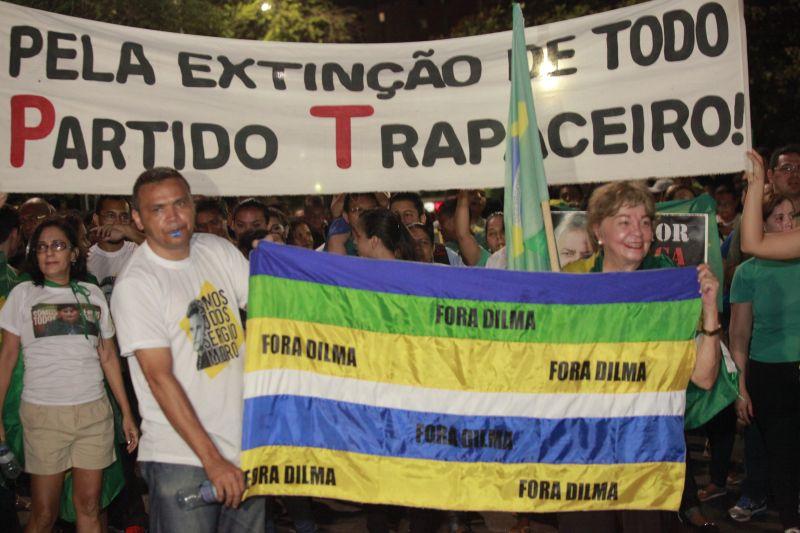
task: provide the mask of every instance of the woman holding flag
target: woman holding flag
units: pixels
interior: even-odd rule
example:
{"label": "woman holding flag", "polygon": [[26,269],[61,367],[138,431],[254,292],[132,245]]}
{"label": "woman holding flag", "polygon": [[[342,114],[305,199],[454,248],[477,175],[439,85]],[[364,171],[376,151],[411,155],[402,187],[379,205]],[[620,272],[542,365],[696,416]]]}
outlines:
{"label": "woman holding flag", "polygon": [[[633,182],[612,182],[596,189],[589,200],[587,215],[587,231],[597,251],[591,256],[566,265],[563,271],[569,273],[599,273],[626,272],[675,267],[674,263],[665,255],[653,256],[648,254],[653,240],[656,211],[653,195],[643,186]],[[702,305],[702,323],[699,331],[697,356],[691,378],[692,383],[704,390],[714,387],[719,370],[721,326],[719,322],[717,300],[719,283],[707,264],[702,264],[697,269]],[[559,513],[559,532],[593,531],[598,532],[634,531],[649,532],[664,531],[668,526],[663,512],[649,511],[592,512]],[[706,522],[700,513],[688,518],[702,527]]]}

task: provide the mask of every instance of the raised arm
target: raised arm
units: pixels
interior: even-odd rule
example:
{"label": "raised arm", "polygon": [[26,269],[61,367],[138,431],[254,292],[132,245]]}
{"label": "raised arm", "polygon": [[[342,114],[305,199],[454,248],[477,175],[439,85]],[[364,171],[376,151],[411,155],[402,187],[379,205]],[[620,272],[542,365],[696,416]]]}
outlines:
{"label": "raised arm", "polygon": [[748,189],[745,199],[741,224],[741,248],[743,252],[766,259],[779,260],[785,260],[800,258],[800,228],[787,232],[765,234],[763,230],[762,205],[765,180],[765,165],[762,157],[757,152],[750,150],[747,155],[752,164],[752,170],[745,173],[748,183]]}
{"label": "raised arm", "polygon": [[456,234],[460,253],[465,264],[469,266],[474,266],[480,261],[481,255],[480,247],[470,229],[470,223],[469,200],[470,193],[466,190],[462,190],[458,192],[455,216],[455,222]]}

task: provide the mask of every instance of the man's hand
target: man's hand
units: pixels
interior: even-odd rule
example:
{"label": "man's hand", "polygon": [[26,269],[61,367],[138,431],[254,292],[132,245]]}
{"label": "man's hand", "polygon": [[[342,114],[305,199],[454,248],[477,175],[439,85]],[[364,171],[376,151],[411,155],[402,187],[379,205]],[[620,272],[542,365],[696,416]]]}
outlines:
{"label": "man's hand", "polygon": [[124,232],[125,225],[107,224],[106,225],[98,226],[91,229],[92,232],[96,233],[96,238],[97,242],[118,241],[126,237],[125,230]]}
{"label": "man's hand", "polygon": [[0,208],[2,208],[5,204],[7,200],[8,195],[9,194],[0,192]]}
{"label": "man's hand", "polygon": [[214,486],[217,494],[217,500],[227,506],[232,508],[236,508],[240,505],[245,487],[243,472],[236,466],[231,463],[220,456],[204,464],[204,469],[209,479]]}
{"label": "man's hand", "polygon": [[115,241],[119,241],[123,238],[140,245],[144,239],[144,235],[136,230],[134,226],[130,224],[107,224],[94,227],[90,231],[96,234],[96,242]]}

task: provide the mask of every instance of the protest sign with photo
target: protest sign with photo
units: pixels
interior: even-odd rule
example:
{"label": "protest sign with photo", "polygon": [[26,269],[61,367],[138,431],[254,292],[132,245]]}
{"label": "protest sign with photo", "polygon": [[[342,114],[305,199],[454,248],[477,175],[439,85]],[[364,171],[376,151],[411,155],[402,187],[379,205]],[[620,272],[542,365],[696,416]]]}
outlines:
{"label": "protest sign with photo", "polygon": [[[344,191],[407,190],[502,186],[504,138],[508,113],[510,32],[425,42],[345,45],[248,41],[157,32],[68,17],[0,2],[0,102],[9,111],[0,116],[0,181],[7,192],[129,193],[136,177],[146,166],[172,166],[184,172],[196,193],[216,195],[333,193]],[[741,1],[656,0],[625,8],[526,29],[530,70],[548,183],[553,184],[742,171],[750,127],[745,33]]]}
{"label": "protest sign with photo", "polygon": [[[653,255],[667,255],[678,267],[693,266],[708,262],[708,215],[704,213],[664,213],[658,212],[651,251]],[[552,211],[552,218],[556,243],[561,269],[570,262],[587,257],[593,252],[585,229],[586,211]]]}

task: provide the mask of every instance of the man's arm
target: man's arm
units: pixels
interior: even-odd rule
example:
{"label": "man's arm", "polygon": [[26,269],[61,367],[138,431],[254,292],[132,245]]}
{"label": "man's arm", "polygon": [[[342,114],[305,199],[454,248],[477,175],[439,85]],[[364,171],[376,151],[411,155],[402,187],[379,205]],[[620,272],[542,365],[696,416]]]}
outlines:
{"label": "man's arm", "polygon": [[136,349],[135,354],[154,397],[173,427],[200,459],[206,473],[216,489],[218,500],[230,507],[238,507],[245,489],[244,476],[240,469],[222,456],[203,427],[183,388],[172,372],[172,354],[169,348]]}
{"label": "man's arm", "polygon": [[455,216],[455,221],[456,233],[460,252],[465,264],[469,266],[473,266],[479,263],[481,256],[480,246],[472,233],[470,229],[470,213],[469,208],[470,192],[466,190],[462,190],[458,192]]}

